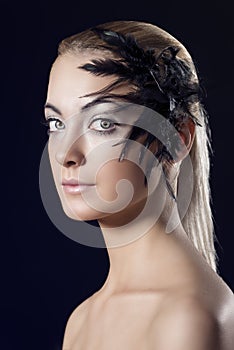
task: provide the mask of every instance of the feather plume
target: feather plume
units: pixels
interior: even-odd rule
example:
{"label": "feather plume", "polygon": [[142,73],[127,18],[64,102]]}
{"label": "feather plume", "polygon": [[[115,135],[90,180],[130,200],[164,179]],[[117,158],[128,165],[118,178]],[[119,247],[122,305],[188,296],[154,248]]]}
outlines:
{"label": "feather plume", "polygon": [[132,64],[136,67],[138,67],[144,70],[150,69],[156,62],[155,61],[154,50],[151,49],[145,50],[138,45],[135,38],[130,35],[123,35],[119,33],[110,30],[106,30],[102,28],[93,28],[92,31],[97,34],[100,38],[111,46],[112,46],[112,50],[116,52],[127,62]]}
{"label": "feather plume", "polygon": [[120,77],[125,77],[126,79],[130,79],[132,74],[131,70],[125,65],[121,61],[110,59],[102,59],[96,60],[98,59],[95,59],[90,62],[92,63],[88,63],[82,66],[82,68],[96,75],[104,76],[109,75],[117,75]]}
{"label": "feather plume", "polygon": [[[108,58],[100,59],[93,59],[91,62],[79,67],[97,76],[103,76],[114,75],[118,78],[107,87],[95,93],[97,94],[101,93],[108,97],[114,97],[127,100],[133,103],[140,104],[155,110],[165,116],[177,128],[180,122],[181,118],[190,117],[197,125],[201,126],[198,120],[190,111],[190,104],[200,100],[202,96],[202,91],[199,83],[193,82],[191,69],[185,62],[177,57],[180,48],[173,46],[166,47],[157,57],[153,49],[144,49],[140,47],[134,37],[130,35],[126,35],[102,28],[96,27],[91,30],[103,40],[104,44],[101,46],[115,53],[118,59],[112,59]],[[162,166],[167,188],[169,193],[175,201],[176,199],[171,186],[168,180],[167,167],[173,160],[173,158],[169,151],[172,141],[165,125],[160,125],[160,129],[166,144],[159,144],[158,152],[155,155],[159,163],[162,162]],[[147,131],[141,129],[134,125],[130,134],[124,145],[118,161],[123,160],[130,142],[128,140],[135,140]],[[133,91],[125,95],[113,94],[106,95],[115,87],[127,80],[137,88]],[[152,134],[148,133],[148,135],[144,144],[147,149],[150,144],[155,138]],[[153,165],[152,164],[147,168],[147,173],[151,171]],[[142,161],[144,151],[139,156],[139,160]]]}

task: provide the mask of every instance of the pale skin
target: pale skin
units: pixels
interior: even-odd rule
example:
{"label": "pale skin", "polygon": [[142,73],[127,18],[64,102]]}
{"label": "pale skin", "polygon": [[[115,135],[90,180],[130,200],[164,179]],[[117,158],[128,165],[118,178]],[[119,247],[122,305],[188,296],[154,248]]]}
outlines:
{"label": "pale skin", "polygon": [[[77,142],[68,130],[71,125],[68,121],[71,116],[80,114],[83,106],[92,101],[93,97],[81,97],[86,94],[97,91],[109,84],[114,78],[94,76],[77,68],[94,57],[88,53],[58,57],[51,70],[47,99],[46,118],[54,117],[60,121],[56,124],[53,120],[50,126],[52,130],[49,143],[49,154],[56,185],[65,213],[71,218],[79,220],[90,220],[97,219],[106,242],[110,263],[109,273],[103,287],[86,300],[74,310],[67,323],[63,343],[63,350],[116,350],[120,349],[141,350],[232,350],[234,342],[234,306],[233,293],[223,280],[215,273],[190,242],[180,222],[170,235],[165,233],[167,222],[170,216],[170,208],[171,199],[159,184],[156,193],[156,203],[163,203],[162,213],[159,218],[144,234],[137,238],[133,235],[137,227],[133,220],[142,210],[147,199],[147,190],[144,184],[144,175],[137,165],[126,160],[119,162],[113,158],[103,166],[97,174],[94,185],[89,174],[94,171],[91,152],[109,138],[123,138],[129,130],[129,126],[118,127],[111,136],[103,136],[94,132],[108,125],[97,122],[79,124],[83,131],[82,137]],[[65,192],[60,180],[64,178],[78,177],[78,171],[82,167],[83,179],[92,184],[92,189],[98,192],[105,201],[112,201],[116,199],[116,183],[124,177],[132,183],[134,190],[133,200],[123,210],[110,213],[102,210],[102,202],[94,209],[89,206],[79,193],[73,194]],[[180,132],[189,153],[194,139],[195,128],[193,123],[187,123]],[[142,228],[146,225],[153,211],[147,216],[142,218]],[[182,151],[178,156],[178,161],[182,160],[185,155]],[[154,142],[150,147],[153,152],[157,146]],[[126,91],[131,87],[123,86],[121,92]],[[125,230],[120,226],[127,223],[129,224]],[[70,136],[64,136],[65,129]],[[121,148],[114,149],[118,153]]]}

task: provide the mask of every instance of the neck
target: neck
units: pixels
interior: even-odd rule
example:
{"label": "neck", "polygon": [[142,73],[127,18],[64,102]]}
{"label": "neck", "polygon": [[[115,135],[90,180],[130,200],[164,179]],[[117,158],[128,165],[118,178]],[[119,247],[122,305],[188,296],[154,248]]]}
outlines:
{"label": "neck", "polygon": [[[109,255],[110,267],[108,276],[102,290],[110,294],[128,291],[133,291],[145,289],[148,290],[152,289],[156,286],[160,287],[167,282],[166,276],[171,270],[171,266],[177,258],[181,238],[187,240],[186,232],[184,232],[176,207],[172,210],[171,205],[165,205],[164,209],[160,217],[155,219],[155,210],[151,210],[156,207],[149,203],[149,210],[145,212],[139,220],[133,220],[125,225],[113,228],[107,220],[101,220],[99,223],[106,243],[107,249]],[[167,233],[169,220],[170,222],[170,227],[174,229]],[[138,208],[134,208],[135,213]]]}

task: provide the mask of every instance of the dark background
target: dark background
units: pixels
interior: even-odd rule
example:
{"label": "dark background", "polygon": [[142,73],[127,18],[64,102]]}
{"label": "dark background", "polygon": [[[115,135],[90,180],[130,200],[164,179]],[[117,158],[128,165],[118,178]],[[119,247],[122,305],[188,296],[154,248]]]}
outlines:
{"label": "dark background", "polygon": [[28,3],[24,2],[0,1],[1,25],[1,75],[2,97],[1,104],[2,138],[3,142],[1,155],[3,179],[1,189],[2,199],[1,260],[1,308],[0,312],[1,326],[0,345],[2,349],[60,350],[66,321],[71,312],[76,306],[102,286],[108,272],[108,257],[105,250],[86,247],[72,241],[55,228],[48,217],[41,202],[38,181],[38,174],[41,155],[47,139],[46,133],[40,122],[43,116],[43,107],[45,100],[49,69],[56,55],[57,45],[61,39],[91,26],[108,21],[121,19],[140,20],[153,23],[165,29],[183,42],[194,58],[208,93],[205,103],[210,116],[214,153],[212,160],[211,182],[213,197],[213,209],[216,233],[219,242],[216,246],[219,257],[219,273],[227,284],[234,290],[233,231],[232,227],[233,211],[233,105],[233,19],[230,5],[224,1],[149,1],[142,2],[112,1],[107,2],[63,1],[61,3],[40,1]]}

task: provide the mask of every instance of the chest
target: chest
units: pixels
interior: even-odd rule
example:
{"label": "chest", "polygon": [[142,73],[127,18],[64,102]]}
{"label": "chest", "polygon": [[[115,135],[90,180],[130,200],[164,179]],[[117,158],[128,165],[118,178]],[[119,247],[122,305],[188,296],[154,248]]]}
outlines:
{"label": "chest", "polygon": [[142,350],[146,349],[149,350],[149,340],[150,326],[154,317],[152,310],[148,310],[144,305],[120,305],[117,304],[113,305],[109,305],[100,309],[99,308],[90,310],[77,327],[77,331],[70,350],[118,350],[122,349],[135,350]]}

